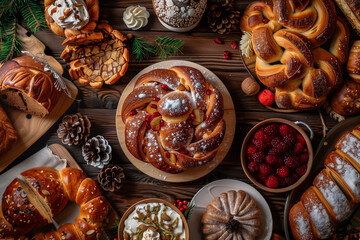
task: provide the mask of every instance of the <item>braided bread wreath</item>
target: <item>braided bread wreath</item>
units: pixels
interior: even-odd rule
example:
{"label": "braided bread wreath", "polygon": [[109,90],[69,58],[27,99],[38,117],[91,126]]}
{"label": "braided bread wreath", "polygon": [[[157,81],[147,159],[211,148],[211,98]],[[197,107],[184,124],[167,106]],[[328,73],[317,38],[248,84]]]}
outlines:
{"label": "braided bread wreath", "polygon": [[85,173],[79,169],[73,168],[64,168],[59,171],[50,167],[39,167],[27,170],[21,173],[22,178],[26,181],[22,181],[16,178],[9,184],[4,193],[2,198],[0,216],[0,239],[24,239],[25,235],[32,230],[52,223],[52,218],[64,209],[68,201],[76,202],[80,207],[80,214],[75,220],[74,224],[67,223],[59,227],[57,231],[52,231],[35,235],[31,240],[95,240],[100,236],[102,224],[108,212],[109,204],[101,194],[100,188],[94,180],[87,177]]}
{"label": "braided bread wreath", "polygon": [[215,168],[223,159],[230,147],[234,135],[235,125],[235,116],[233,104],[230,96],[222,82],[212,73],[202,66],[186,61],[165,61],[151,66],[143,70],[132,80],[124,91],[118,105],[116,124],[118,137],[123,150],[132,163],[140,170],[154,178],[171,182],[182,182],[194,180],[205,175]]}
{"label": "braided bread wreath", "polygon": [[[275,88],[275,100],[278,107],[283,108],[301,110],[310,110],[319,107],[325,103],[328,94],[342,85],[342,66],[347,60],[349,41],[349,29],[345,20],[337,16],[335,6],[332,0],[306,0],[302,1],[290,0],[276,0],[264,2],[252,2],[244,12],[240,25],[243,31],[252,33],[252,45],[256,56],[255,71],[258,78],[266,87]],[[323,45],[330,41],[329,51],[325,50]]]}

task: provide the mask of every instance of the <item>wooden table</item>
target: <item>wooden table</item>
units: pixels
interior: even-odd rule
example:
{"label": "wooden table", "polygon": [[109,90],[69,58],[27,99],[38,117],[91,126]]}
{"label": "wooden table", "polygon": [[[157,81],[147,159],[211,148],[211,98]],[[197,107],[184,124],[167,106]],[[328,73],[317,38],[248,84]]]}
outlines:
{"label": "wooden table", "polygon": [[[254,186],[246,177],[240,163],[240,150],[242,142],[246,134],[254,124],[264,119],[276,117],[292,120],[302,120],[311,126],[315,134],[313,145],[315,150],[323,135],[323,130],[318,111],[291,114],[277,113],[270,111],[259,103],[256,97],[246,96],[241,89],[241,82],[249,75],[241,60],[239,49],[233,49],[231,45],[232,41],[238,42],[241,37],[240,31],[225,35],[216,34],[211,32],[204,18],[193,31],[186,33],[178,33],[170,32],[160,24],[152,8],[151,0],[123,0],[111,1],[100,0],[100,16],[107,14],[110,24],[124,34],[131,33],[137,37],[144,37],[144,40],[152,41],[159,36],[169,36],[174,38],[181,39],[185,42],[182,54],[168,58],[192,61],[204,66],[214,72],[226,85],[232,97],[236,111],[236,132],[232,147],[221,165],[205,177],[189,183],[169,183],[153,179],[144,174],[135,168],[124,155],[117,138],[115,124],[115,112],[120,97],[126,85],[139,71],[152,64],[164,60],[155,57],[139,62],[132,61],[125,76],[118,82],[111,86],[106,86],[101,89],[94,89],[89,86],[81,85],[75,79],[74,82],[79,89],[78,100],[67,113],[79,112],[88,116],[92,122],[91,136],[102,135],[108,140],[113,149],[113,159],[111,163],[119,164],[124,168],[126,176],[126,184],[119,192],[104,194],[121,215],[132,204],[144,198],[157,197],[173,202],[177,199],[185,199],[190,200],[197,191],[206,184],[215,180],[226,178],[241,180]],[[149,24],[144,28],[138,31],[129,31],[122,20],[122,14],[126,7],[138,4],[146,7],[150,12]],[[274,223],[274,232],[283,233],[283,211],[287,194],[273,194],[260,191],[268,202],[272,211]],[[48,47],[49,53],[62,63],[60,55],[64,48],[61,44],[63,39],[58,37],[46,28],[35,35]],[[61,143],[56,133],[57,123],[52,129],[15,162],[18,162],[48,144]],[[96,180],[99,169],[86,164],[81,153],[81,147],[66,147],[90,177]],[[332,128],[337,122],[333,120],[323,111],[324,117],[327,127]],[[243,11],[251,0],[245,1],[235,1],[235,7]],[[223,54],[225,50],[231,51],[231,60],[226,60]],[[224,44],[220,45],[213,43],[216,37],[224,39]]]}

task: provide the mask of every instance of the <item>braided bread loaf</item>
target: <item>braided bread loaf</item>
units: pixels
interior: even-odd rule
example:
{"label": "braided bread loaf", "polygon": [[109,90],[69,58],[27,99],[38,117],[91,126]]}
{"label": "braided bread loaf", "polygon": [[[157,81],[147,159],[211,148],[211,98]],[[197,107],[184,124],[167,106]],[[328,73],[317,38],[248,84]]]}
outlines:
{"label": "braided bread loaf", "polygon": [[69,37],[77,35],[83,33],[89,33],[94,31],[99,15],[99,7],[98,0],[44,0],[45,11],[45,15],[46,21],[49,27],[56,35],[64,37]]}
{"label": "braided bread loaf", "polygon": [[[333,0],[309,0],[305,1],[283,0],[276,0],[271,3],[259,2],[251,3],[244,13],[240,23],[243,31],[252,32],[252,43],[256,58],[255,71],[260,81],[267,87],[275,88],[275,98],[277,106],[281,108],[288,108],[300,110],[309,110],[321,106],[326,100],[327,95],[342,84],[341,66],[347,59],[347,53],[349,41],[349,31],[346,21],[337,17]],[[329,51],[319,47],[332,38]]]}
{"label": "braided bread loaf", "polygon": [[61,94],[60,90],[56,89],[54,85],[55,81],[52,72],[44,70],[44,65],[36,61],[31,56],[22,56],[6,62],[0,69],[0,88],[1,100],[7,104],[20,110],[43,117],[50,113],[50,112],[55,106]]}
{"label": "braided bread loaf", "polygon": [[335,231],[336,224],[343,221],[349,217],[352,213],[356,204],[360,202],[360,125],[357,125],[352,132],[347,131],[340,137],[335,146],[336,150],[330,153],[326,158],[324,164],[325,168],[316,176],[311,187],[306,190],[301,197],[301,200],[292,207],[289,214],[289,221],[293,235],[296,240],[323,239],[329,238]]}
{"label": "braided bread loaf", "polygon": [[158,169],[171,173],[179,173],[186,169],[203,165],[214,158],[223,139],[225,132],[225,122],[223,118],[224,111],[222,94],[212,85],[208,83],[200,71],[194,68],[185,66],[176,66],[169,69],[159,69],[153,70],[139,77],[132,92],[126,98],[122,107],[122,119],[125,124],[125,143],[130,153],[136,158],[150,163]]}
{"label": "braided bread loaf", "polygon": [[68,201],[76,202],[80,207],[80,214],[75,220],[74,224],[66,224],[62,226],[56,231],[36,235],[33,239],[77,239],[82,240],[87,239],[98,239],[101,231],[102,223],[108,212],[108,203],[105,198],[101,195],[101,190],[95,181],[86,177],[85,173],[78,169],[72,168],[65,168],[59,171],[49,167],[38,167],[22,172],[21,175],[25,181],[15,178],[6,189],[2,198],[0,218],[0,237],[8,239],[11,238],[20,238],[33,229],[44,226],[52,222],[52,218],[64,209]]}

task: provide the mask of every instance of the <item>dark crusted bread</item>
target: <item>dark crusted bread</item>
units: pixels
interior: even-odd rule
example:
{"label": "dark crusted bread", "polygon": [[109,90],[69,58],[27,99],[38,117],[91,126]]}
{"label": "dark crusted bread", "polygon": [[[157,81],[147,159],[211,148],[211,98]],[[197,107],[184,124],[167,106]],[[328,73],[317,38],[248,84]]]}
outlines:
{"label": "dark crusted bread", "polygon": [[352,26],[356,31],[357,35],[360,36],[360,0],[335,0],[335,1],[346,17],[349,22],[350,22]]}

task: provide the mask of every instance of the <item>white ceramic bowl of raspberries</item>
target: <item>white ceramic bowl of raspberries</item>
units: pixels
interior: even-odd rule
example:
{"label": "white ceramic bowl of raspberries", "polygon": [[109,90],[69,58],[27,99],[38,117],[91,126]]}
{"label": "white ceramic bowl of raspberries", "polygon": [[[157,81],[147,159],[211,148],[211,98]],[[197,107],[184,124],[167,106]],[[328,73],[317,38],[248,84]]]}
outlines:
{"label": "white ceramic bowl of raspberries", "polygon": [[[310,139],[303,129],[293,122],[285,119],[275,118],[271,118],[263,121],[254,126],[246,136],[243,142],[241,152],[241,161],[243,169],[248,178],[257,186],[262,189],[269,192],[278,193],[290,191],[300,185],[306,178],[310,172],[313,161],[313,151]],[[311,139],[313,134],[311,128],[303,122],[299,122],[308,128],[311,134]]]}

